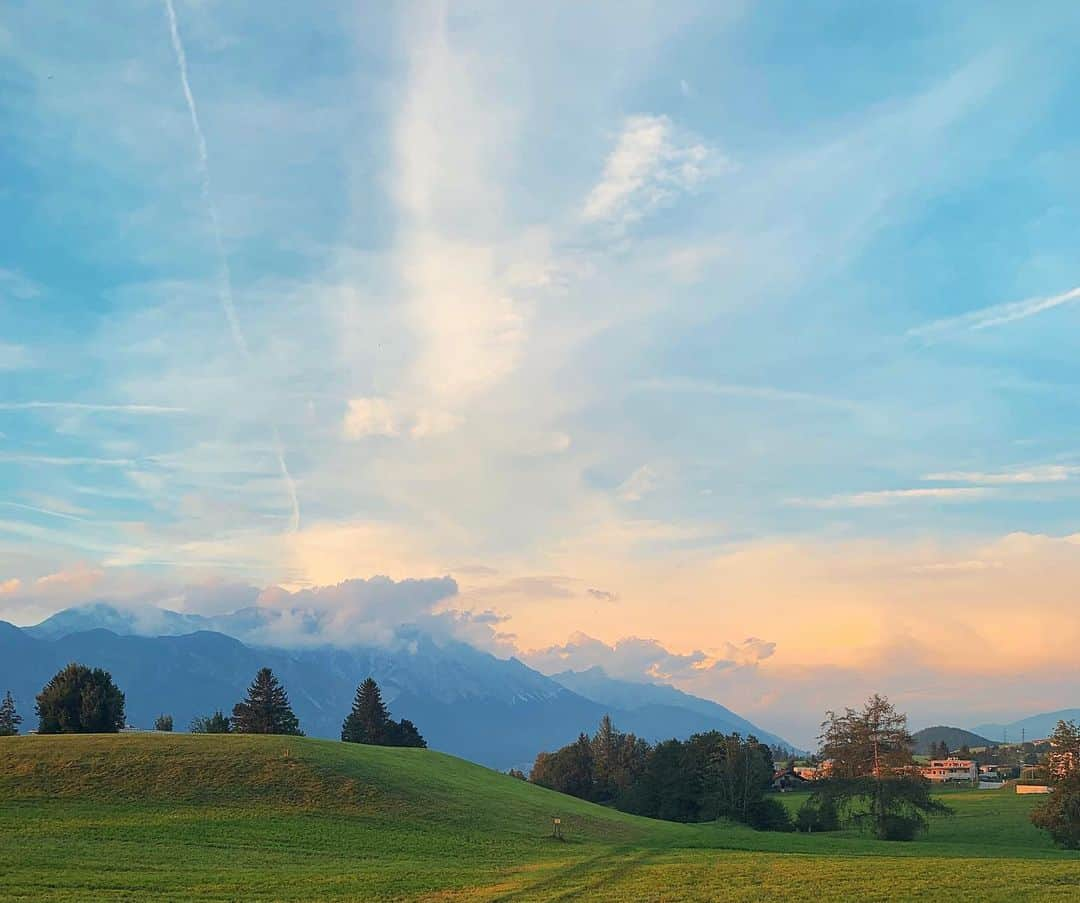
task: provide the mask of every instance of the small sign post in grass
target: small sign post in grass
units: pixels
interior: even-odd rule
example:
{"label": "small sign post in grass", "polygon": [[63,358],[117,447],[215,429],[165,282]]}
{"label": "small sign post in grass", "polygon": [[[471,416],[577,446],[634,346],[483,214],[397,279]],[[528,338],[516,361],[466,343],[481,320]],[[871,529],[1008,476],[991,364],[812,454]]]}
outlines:
{"label": "small sign post in grass", "polygon": [[559,840],[563,840],[563,837],[561,825],[561,818],[557,817],[553,817],[552,820],[553,829],[552,838]]}

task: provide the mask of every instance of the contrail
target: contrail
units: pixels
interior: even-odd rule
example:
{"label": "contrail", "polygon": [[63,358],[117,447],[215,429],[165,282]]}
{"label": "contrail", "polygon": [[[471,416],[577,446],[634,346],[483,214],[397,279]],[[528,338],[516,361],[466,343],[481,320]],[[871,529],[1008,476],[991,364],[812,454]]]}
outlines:
{"label": "contrail", "polygon": [[[231,273],[223,242],[217,209],[212,196],[207,145],[200,122],[194,97],[190,86],[186,56],[172,0],[164,0],[169,22],[170,33],[183,91],[190,116],[198,151],[201,189],[211,226],[219,265],[218,284],[218,295],[230,327],[234,343],[247,363],[250,361],[250,352],[236,313],[232,290]],[[291,529],[294,533],[299,529],[300,512],[295,483],[288,469],[278,428],[275,422],[273,428],[273,438],[280,471],[289,493],[292,511],[291,518]]]}

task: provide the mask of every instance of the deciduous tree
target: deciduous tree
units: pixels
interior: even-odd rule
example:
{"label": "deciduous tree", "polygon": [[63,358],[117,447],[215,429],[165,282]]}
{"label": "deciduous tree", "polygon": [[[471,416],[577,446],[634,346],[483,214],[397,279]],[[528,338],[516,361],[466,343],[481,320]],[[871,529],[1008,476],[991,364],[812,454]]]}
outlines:
{"label": "deciduous tree", "polygon": [[1080,849],[1080,728],[1075,722],[1061,720],[1058,724],[1051,738],[1051,746],[1047,758],[1048,779],[1053,789],[1045,801],[1032,812],[1031,821],[1035,826],[1047,831],[1058,846],[1067,849]]}
{"label": "deciduous tree", "polygon": [[124,725],[125,696],[115,685],[109,673],[101,669],[92,669],[73,662],[56,674],[37,696],[36,709],[39,719],[39,734],[66,733],[117,733]]}
{"label": "deciduous tree", "polygon": [[197,717],[190,723],[189,729],[191,733],[198,733],[219,734],[230,733],[230,721],[219,709],[212,714],[213,715]]}

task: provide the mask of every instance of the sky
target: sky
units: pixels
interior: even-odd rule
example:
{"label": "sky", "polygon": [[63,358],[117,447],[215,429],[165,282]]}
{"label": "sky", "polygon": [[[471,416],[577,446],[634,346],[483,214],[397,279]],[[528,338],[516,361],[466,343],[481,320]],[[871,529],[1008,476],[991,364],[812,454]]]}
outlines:
{"label": "sky", "polygon": [[[438,615],[462,637],[550,672],[599,665],[619,677],[670,681],[807,745],[824,713],[883,691],[919,725],[981,723],[1079,704],[1080,616],[1080,132],[1077,4],[1045,2],[1036,16],[1014,3],[706,2],[305,4],[163,0],[57,5],[13,0],[0,17],[0,618],[22,625],[92,598],[207,612],[243,602],[322,605],[357,630]],[[373,594],[365,580],[382,574],[397,589]]]}

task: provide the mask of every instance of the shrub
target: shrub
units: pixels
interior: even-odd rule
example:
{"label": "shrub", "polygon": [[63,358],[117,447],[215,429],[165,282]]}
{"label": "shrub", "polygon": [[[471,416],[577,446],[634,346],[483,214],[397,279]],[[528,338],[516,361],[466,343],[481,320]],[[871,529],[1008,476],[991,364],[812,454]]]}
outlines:
{"label": "shrub", "polygon": [[886,814],[879,819],[875,828],[875,833],[878,839],[892,841],[911,841],[924,826],[924,820],[918,817],[892,814]]}
{"label": "shrub", "polygon": [[764,797],[752,803],[747,812],[746,822],[755,830],[789,832],[794,830],[794,826],[787,808],[775,798]]}
{"label": "shrub", "polygon": [[798,831],[808,833],[837,831],[841,828],[839,813],[833,800],[827,798],[819,801],[810,798],[804,802],[798,811],[795,820],[795,827]]}

